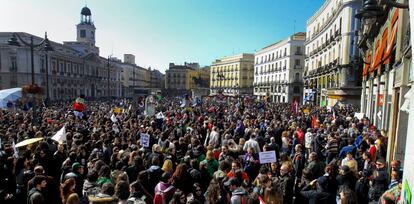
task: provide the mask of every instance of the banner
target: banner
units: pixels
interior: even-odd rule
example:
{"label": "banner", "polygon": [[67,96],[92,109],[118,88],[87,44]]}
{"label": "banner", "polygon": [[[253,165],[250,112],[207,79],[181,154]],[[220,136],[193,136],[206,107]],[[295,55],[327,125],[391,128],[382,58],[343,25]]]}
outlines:
{"label": "banner", "polygon": [[66,132],[65,127],[64,125],[51,139],[52,139],[56,141],[60,144],[61,144],[68,139],[66,137]]}
{"label": "banner", "polygon": [[364,113],[355,113],[354,116],[355,117],[359,119],[360,120],[364,117]]}
{"label": "banner", "polygon": [[117,119],[115,115],[113,113],[111,117],[112,118],[110,118],[112,122],[115,122],[113,123],[117,122]]}
{"label": "banner", "polygon": [[140,136],[140,141],[142,146],[145,147],[149,147],[150,145],[150,138],[149,134],[143,133],[141,133]]}

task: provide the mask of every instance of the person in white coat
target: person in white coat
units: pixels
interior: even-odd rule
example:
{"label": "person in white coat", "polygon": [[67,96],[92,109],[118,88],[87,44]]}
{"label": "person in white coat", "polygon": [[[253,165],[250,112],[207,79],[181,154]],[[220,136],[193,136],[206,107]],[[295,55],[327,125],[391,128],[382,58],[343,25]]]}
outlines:
{"label": "person in white coat", "polygon": [[204,146],[206,146],[210,145],[214,147],[215,148],[220,147],[220,135],[218,131],[217,132],[217,127],[215,126],[211,129],[213,130],[209,133],[207,133],[207,136],[204,143]]}

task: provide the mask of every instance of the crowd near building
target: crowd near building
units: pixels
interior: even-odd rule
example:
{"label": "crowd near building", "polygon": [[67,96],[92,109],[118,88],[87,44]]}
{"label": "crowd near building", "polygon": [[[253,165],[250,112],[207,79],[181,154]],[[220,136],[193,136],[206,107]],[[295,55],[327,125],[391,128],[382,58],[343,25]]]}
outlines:
{"label": "crowd near building", "polygon": [[[71,203],[69,197],[73,196],[78,201],[73,203],[117,202],[152,203],[215,203],[255,203],[286,203],[386,203],[410,203],[414,173],[414,134],[410,125],[414,124],[413,73],[410,17],[407,0],[387,1],[365,0],[326,0],[320,8],[307,20],[305,32],[297,32],[255,52],[224,56],[203,67],[196,62],[180,64],[170,63],[164,76],[159,70],[138,66],[134,54],[125,54],[122,60],[112,56],[102,57],[95,43],[96,30],[90,9],[86,7],[82,8],[76,41],[57,43],[28,33],[0,32],[0,89],[13,88],[35,83],[44,88],[51,105],[44,103],[40,121],[36,120],[36,105],[23,103],[7,106],[14,111],[3,110],[0,119],[0,138],[5,145],[1,151],[0,200],[34,203],[39,196],[47,203]],[[118,98],[105,103],[91,100],[85,109],[85,98]],[[144,101],[122,99],[155,94],[163,93]],[[190,94],[197,99],[189,106]],[[269,152],[273,154],[272,158],[262,159]],[[18,149],[26,146],[26,151],[19,154]],[[77,97],[73,105],[65,102]],[[24,143],[29,138],[37,141]],[[60,196],[50,189],[62,192]],[[17,39],[24,45],[18,47]],[[209,94],[217,97],[201,97]]]}
{"label": "crowd near building", "polygon": [[[163,75],[155,70],[151,70],[136,65],[134,55],[126,54],[123,62],[113,57],[103,57],[99,55],[99,49],[95,44],[95,27],[92,17],[91,11],[88,7],[84,7],[81,11],[80,23],[76,26],[77,30],[77,37],[75,42],[62,42],[64,43],[51,42],[51,46],[54,50],[50,52],[43,51],[42,47],[35,48],[33,52],[34,76],[34,83],[44,88],[47,93],[50,100],[65,100],[72,99],[78,95],[82,94],[89,98],[116,97],[131,97],[142,94],[149,94],[152,92],[163,89],[163,84],[158,82],[163,81]],[[33,41],[36,45],[45,39],[28,33],[0,32],[0,89],[20,87],[32,83],[31,78],[32,73],[31,68],[31,50],[29,46],[22,45],[17,47],[13,46],[8,43],[13,36],[17,36],[27,42]],[[150,79],[157,80],[153,82]]]}
{"label": "crowd near building", "polygon": [[284,103],[291,102],[295,100],[299,102],[302,101],[303,92],[302,74],[304,62],[304,49],[305,33],[297,33],[284,40],[276,43],[275,43],[264,48],[255,53],[254,78],[254,95],[261,97],[270,97],[272,102],[280,102]]}

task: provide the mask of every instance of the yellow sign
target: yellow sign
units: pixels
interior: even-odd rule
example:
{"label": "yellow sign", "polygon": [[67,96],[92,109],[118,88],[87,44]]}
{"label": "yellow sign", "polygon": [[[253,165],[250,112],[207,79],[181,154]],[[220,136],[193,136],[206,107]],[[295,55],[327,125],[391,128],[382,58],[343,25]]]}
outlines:
{"label": "yellow sign", "polygon": [[113,109],[115,110],[112,112],[119,114],[122,112],[121,108],[117,107]]}
{"label": "yellow sign", "polygon": [[309,109],[304,109],[303,112],[305,114],[309,114]]}

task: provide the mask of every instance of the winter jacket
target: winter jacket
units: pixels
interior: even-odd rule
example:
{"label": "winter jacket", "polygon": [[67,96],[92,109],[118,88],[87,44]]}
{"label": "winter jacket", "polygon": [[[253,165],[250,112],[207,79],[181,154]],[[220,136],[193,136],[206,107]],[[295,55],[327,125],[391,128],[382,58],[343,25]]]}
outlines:
{"label": "winter jacket", "polygon": [[243,197],[245,197],[247,193],[246,192],[243,188],[239,187],[237,188],[232,192],[231,201],[230,203],[233,204],[241,204],[243,199],[246,199]]}
{"label": "winter jacket", "polygon": [[309,202],[307,203],[312,204],[330,204],[329,201],[330,194],[326,192],[324,192],[319,189],[315,190],[314,188],[313,190],[311,185],[308,185],[302,189],[300,193],[303,197],[307,198]]}

